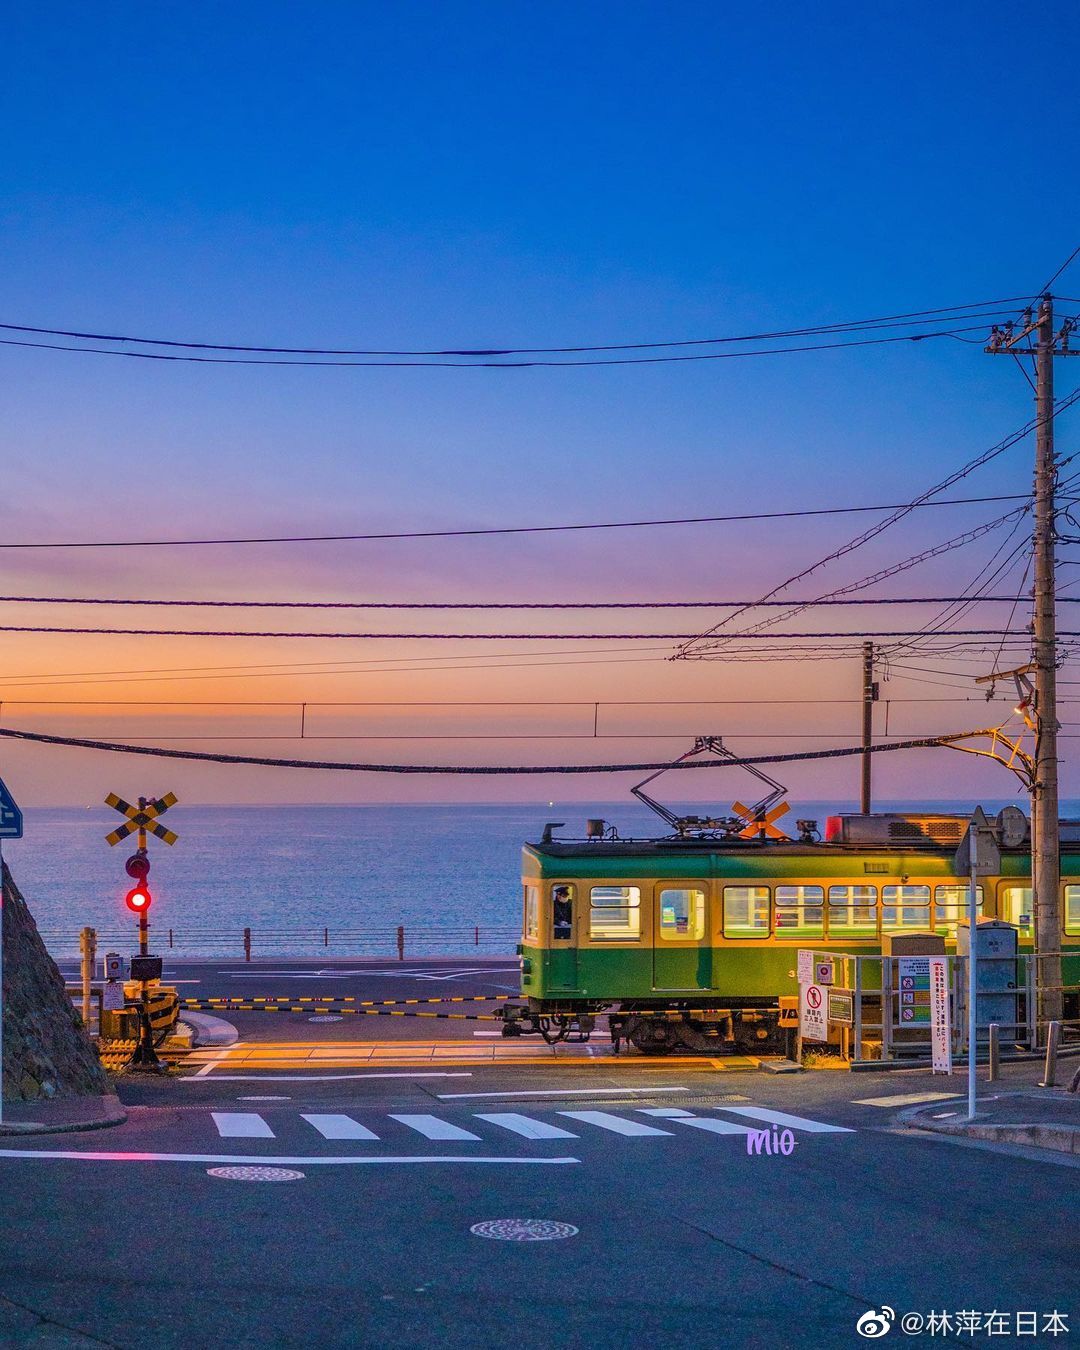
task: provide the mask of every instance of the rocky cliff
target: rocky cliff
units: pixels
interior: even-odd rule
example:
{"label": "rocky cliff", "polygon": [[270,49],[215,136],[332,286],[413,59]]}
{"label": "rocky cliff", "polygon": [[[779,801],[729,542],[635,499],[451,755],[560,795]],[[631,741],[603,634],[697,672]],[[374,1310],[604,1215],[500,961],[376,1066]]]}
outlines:
{"label": "rocky cliff", "polygon": [[63,977],[44,947],[33,919],[5,864],[2,877],[3,893],[3,1041],[2,1088],[4,1100],[33,1100],[38,1098],[107,1093],[107,1081],[79,1017],[64,989]]}

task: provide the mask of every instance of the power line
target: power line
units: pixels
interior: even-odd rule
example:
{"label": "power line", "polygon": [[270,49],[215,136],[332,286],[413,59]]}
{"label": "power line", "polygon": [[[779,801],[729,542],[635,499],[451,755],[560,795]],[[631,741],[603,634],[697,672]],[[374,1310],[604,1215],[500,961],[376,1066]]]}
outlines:
{"label": "power line", "polygon": [[[183,629],[24,625],[0,625],[0,632],[85,635],[286,639],[425,641],[487,641],[491,640],[550,641],[569,641],[687,640],[697,634],[652,632],[648,633],[544,633],[396,632],[281,630],[187,630]],[[856,640],[871,638],[926,636],[921,629],[896,629],[854,633],[838,631],[820,632],[746,633],[732,635],[737,641],[754,640],[783,642],[794,639],[820,640],[825,639]],[[960,637],[1001,637],[1002,629],[956,629],[939,631],[935,636]],[[1005,637],[1029,637],[1027,630],[1006,631]],[[1060,633],[1064,637],[1080,637],[1079,631]]]}
{"label": "power line", "polygon": [[983,323],[965,327],[901,335],[730,352],[698,352],[680,355],[555,359],[501,360],[391,359],[383,360],[320,358],[210,356],[127,350],[0,338],[0,345],[16,348],[60,351],[81,354],[94,354],[138,360],[178,363],[283,367],[466,369],[497,369],[515,370],[537,368],[600,367],[655,364],[687,363],[791,354],[901,343],[914,343],[940,338],[952,338],[964,333],[986,331]]}
{"label": "power line", "polygon": [[489,527],[441,530],[312,535],[296,535],[105,541],[54,541],[0,542],[0,549],[19,550],[67,548],[121,548],[352,542],[533,534],[729,523],[915,509],[973,504],[1028,500],[1031,494],[1002,495],[928,501],[898,506],[894,504],[805,509],[710,516],[546,525]]}
{"label": "power line", "polygon": [[[878,522],[868,530],[766,592],[762,600],[770,599],[830,563],[861,547],[907,515],[910,511],[1000,455],[1042,425],[1037,415],[1021,428],[965,464],[922,494],[907,506],[898,509],[886,519]],[[1051,422],[1080,399],[1080,386],[1063,399],[1056,401],[1049,417]],[[711,637],[716,637],[718,630],[738,615],[734,614],[728,616],[717,625],[697,637],[696,643],[704,643]],[[693,654],[692,649],[685,648],[677,654],[684,658]],[[723,641],[726,635],[720,634],[718,640]]]}
{"label": "power line", "polygon": [[1054,283],[1067,269],[1080,254],[1080,245],[1078,245],[1066,259],[1041,289],[1039,295],[1045,295]]}
{"label": "power line", "polygon": [[[736,608],[752,605],[768,608],[790,607],[791,600],[754,601],[725,599],[673,601],[601,601],[511,602],[479,601],[454,602],[370,601],[317,601],[103,597],[39,596],[0,595],[0,604],[25,604],[213,608],[297,609],[306,610],[455,611],[516,611],[645,610]],[[954,597],[883,597],[855,598],[825,597],[796,602],[803,607],[942,605],[985,603],[1015,603],[1012,595],[977,595]],[[1062,603],[1080,603],[1079,597]]]}
{"label": "power line", "polygon": [[904,321],[927,323],[937,321],[944,315],[970,318],[991,316],[970,314],[963,311],[994,309],[995,313],[1004,306],[1021,303],[1036,298],[1026,296],[1007,298],[807,327],[709,338],[544,347],[454,348],[388,350],[350,348],[286,347],[155,338],[5,323],[0,323],[0,330],[90,341],[119,342],[145,346],[259,354],[326,356],[434,357],[449,356],[477,358],[516,355],[563,354],[702,346],[789,338],[876,328]]}

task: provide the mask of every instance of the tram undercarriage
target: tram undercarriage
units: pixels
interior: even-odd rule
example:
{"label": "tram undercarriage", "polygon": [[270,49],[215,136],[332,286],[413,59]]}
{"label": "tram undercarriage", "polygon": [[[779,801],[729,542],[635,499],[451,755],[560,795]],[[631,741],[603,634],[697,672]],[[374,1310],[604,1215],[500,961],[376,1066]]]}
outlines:
{"label": "tram undercarriage", "polygon": [[606,1016],[614,1053],[618,1054],[624,1041],[645,1054],[691,1053],[706,1054],[779,1052],[787,1049],[787,1028],[781,1024],[782,1013],[775,1007],[684,1008],[649,1008],[615,1004],[554,1004],[541,1000],[530,1000],[528,1005],[506,1005],[501,1011],[503,1036],[540,1035],[548,1044],[588,1042],[597,1028],[597,1018]]}

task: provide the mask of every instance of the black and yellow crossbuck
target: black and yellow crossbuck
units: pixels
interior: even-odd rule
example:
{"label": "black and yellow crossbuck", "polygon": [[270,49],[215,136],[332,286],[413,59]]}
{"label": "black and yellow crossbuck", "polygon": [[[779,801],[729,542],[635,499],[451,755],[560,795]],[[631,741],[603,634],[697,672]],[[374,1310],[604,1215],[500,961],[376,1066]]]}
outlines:
{"label": "black and yellow crossbuck", "polygon": [[179,800],[172,791],[160,799],[139,799],[139,806],[133,806],[111,792],[106,798],[106,804],[129,818],[115,830],[106,835],[106,841],[111,847],[137,831],[139,835],[138,846],[145,849],[147,831],[172,846],[178,839],[178,835],[160,824],[157,818]]}

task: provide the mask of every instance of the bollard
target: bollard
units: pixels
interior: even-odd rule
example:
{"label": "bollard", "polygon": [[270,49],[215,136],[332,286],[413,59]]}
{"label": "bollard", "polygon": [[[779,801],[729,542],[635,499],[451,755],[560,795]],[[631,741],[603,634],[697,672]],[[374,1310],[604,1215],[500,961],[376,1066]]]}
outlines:
{"label": "bollard", "polygon": [[251,958],[251,931],[250,927],[245,927],[243,936],[245,960],[250,962]]}
{"label": "bollard", "polygon": [[999,1040],[1000,1028],[999,1024],[991,1023],[989,1027],[989,1058],[988,1081],[992,1082],[997,1081],[999,1074]]}
{"label": "bollard", "polygon": [[475,926],[475,945],[479,947],[479,926]]}
{"label": "bollard", "polygon": [[404,960],[405,929],[403,925],[399,925],[397,929],[397,940],[398,956],[399,960]]}
{"label": "bollard", "polygon": [[1039,1083],[1040,1088],[1054,1087],[1056,1083],[1056,1075],[1057,1057],[1060,1034],[1061,1023],[1055,1020],[1049,1022],[1044,1077],[1043,1081]]}
{"label": "bollard", "polygon": [[328,939],[328,928],[324,927],[324,947],[328,947],[329,944]]}
{"label": "bollard", "polygon": [[168,930],[168,945],[171,950],[174,946],[174,942],[173,931],[170,927]]}

